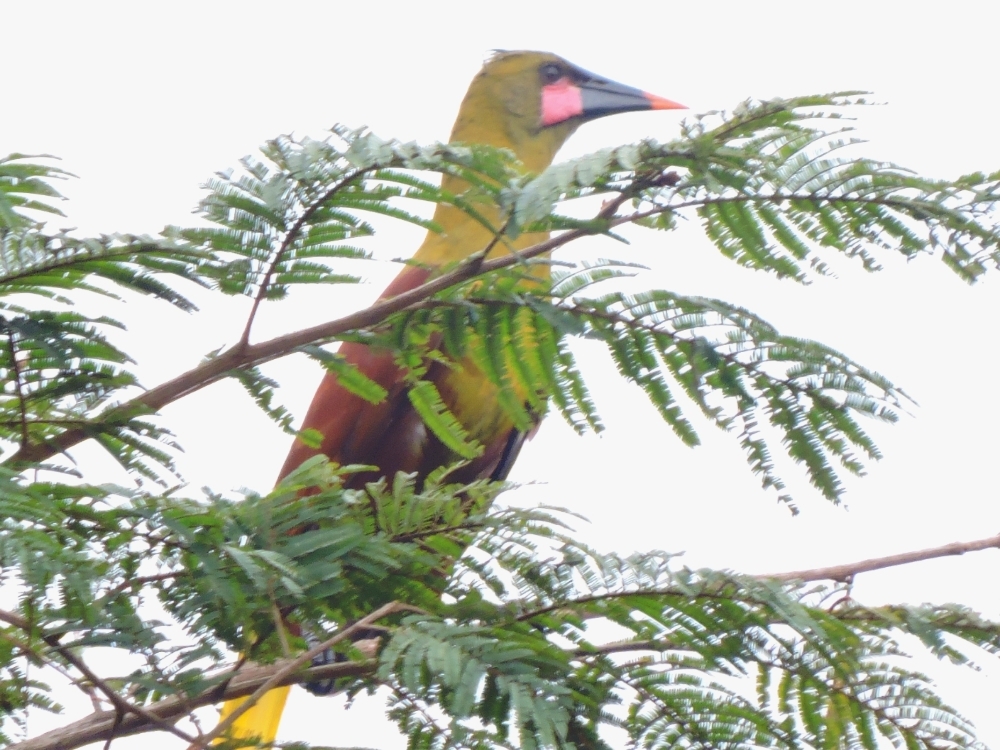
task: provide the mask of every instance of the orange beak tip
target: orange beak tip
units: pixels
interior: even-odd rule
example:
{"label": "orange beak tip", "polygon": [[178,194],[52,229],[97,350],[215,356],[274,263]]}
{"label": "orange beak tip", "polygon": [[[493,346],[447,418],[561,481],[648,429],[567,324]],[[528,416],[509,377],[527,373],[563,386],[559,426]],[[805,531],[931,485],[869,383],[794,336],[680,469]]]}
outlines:
{"label": "orange beak tip", "polygon": [[687,106],[662,97],[647,93],[644,94],[650,103],[650,108],[653,110],[669,110],[688,109]]}

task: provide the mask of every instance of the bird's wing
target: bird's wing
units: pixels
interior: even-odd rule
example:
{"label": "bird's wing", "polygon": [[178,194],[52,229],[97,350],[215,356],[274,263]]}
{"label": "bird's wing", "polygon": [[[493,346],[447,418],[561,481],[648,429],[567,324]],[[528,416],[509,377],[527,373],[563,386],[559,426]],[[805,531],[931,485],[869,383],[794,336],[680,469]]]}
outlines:
{"label": "bird's wing", "polygon": [[[283,478],[312,456],[322,454],[342,465],[361,463],[379,465],[374,458],[388,435],[393,443],[409,444],[416,435],[395,435],[408,404],[402,370],[395,364],[393,352],[348,341],[340,347],[339,353],[345,363],[354,367],[362,374],[382,387],[388,393],[380,403],[373,403],[348,391],[332,373],[327,373],[316,391],[303,422],[303,429],[315,430],[323,436],[318,448],[310,447],[300,440],[294,441],[278,477]],[[430,274],[428,269],[412,266],[404,269],[382,293],[380,300],[392,298],[425,282]]]}
{"label": "bird's wing", "polygon": [[[341,465],[366,464],[377,466],[379,471],[352,475],[347,484],[356,487],[381,476],[392,478],[398,472],[414,472],[422,479],[435,469],[453,463],[458,457],[431,432],[409,400],[404,373],[396,364],[393,352],[347,341],[338,351],[344,361],[384,388],[388,394],[383,401],[374,404],[350,392],[329,372],[323,379],[304,418],[303,429],[315,430],[323,436],[318,447],[310,447],[300,440],[295,441],[279,474],[283,478],[311,456],[322,454]],[[450,478],[458,483],[483,478],[504,479],[527,436],[517,430],[499,405],[492,385],[469,359],[452,365],[433,362],[424,378],[436,386],[444,403],[483,448],[482,453],[454,472]],[[379,298],[388,299],[424,283],[430,274],[429,270],[415,266],[404,269]]]}

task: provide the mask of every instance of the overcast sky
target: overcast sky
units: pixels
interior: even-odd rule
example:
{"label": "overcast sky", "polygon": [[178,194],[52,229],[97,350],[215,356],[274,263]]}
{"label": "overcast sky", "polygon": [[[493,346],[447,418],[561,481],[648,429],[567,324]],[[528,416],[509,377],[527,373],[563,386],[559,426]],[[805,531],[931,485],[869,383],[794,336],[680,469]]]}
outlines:
{"label": "overcast sky", "polygon": [[[203,181],[280,132],[320,137],[333,122],[369,126],[380,135],[428,142],[446,138],[468,82],[492,48],[552,50],[588,70],[687,104],[694,112],[730,108],[743,99],[860,89],[885,105],[856,112],[867,153],[939,177],[1000,168],[995,39],[1000,13],[991,3],[949,1],[922,13],[911,3],[582,3],[292,2],[280,3],[4,3],[1,10],[3,71],[0,152],[52,153],[80,179],[65,184],[67,219],[56,224],[85,232],[158,232],[165,224],[188,224]],[[848,480],[847,508],[831,507],[792,468],[785,474],[803,512],[796,519],[759,489],[734,438],[701,424],[703,446],[692,451],[681,446],[636,390],[623,384],[597,350],[580,349],[607,432],[578,438],[554,415],[524,452],[510,479],[538,483],[518,491],[515,502],[564,504],[590,518],[586,538],[603,548],[685,551],[688,564],[770,572],[850,561],[1000,532],[995,473],[998,417],[996,328],[1000,271],[971,289],[930,257],[907,263],[885,256],[883,272],[872,276],[849,264],[837,264],[839,276],[805,288],[737,268],[699,238],[697,225],[669,235],[632,232],[630,247],[592,240],[561,257],[609,256],[646,263],[645,286],[716,296],[748,306],[789,333],[817,338],[890,377],[921,404],[895,428],[871,427],[886,456],[863,480]],[[282,461],[289,441],[233,386],[210,387],[165,411],[167,422],[187,451],[178,463],[193,487],[268,489]],[[142,303],[109,314],[128,318],[143,381],[150,386],[192,366],[207,352],[235,340],[247,307],[240,299],[193,316]],[[866,603],[962,601],[998,618],[997,551],[861,576],[854,593]],[[370,244],[378,260],[360,270],[370,283],[356,290],[297,295],[263,316],[258,338],[335,317],[374,298],[421,238],[412,228],[389,227]],[[327,744],[399,747],[402,740],[374,732],[373,720],[359,708],[342,720],[336,700],[319,701],[296,691],[280,737]],[[935,670],[943,692],[979,725],[984,739],[1000,746],[999,669],[986,659],[987,671]],[[562,158],[646,137],[666,140],[677,134],[682,112],[656,112],[615,116],[583,127],[562,152]],[[295,359],[271,370],[284,384],[283,401],[301,415],[321,373]],[[109,469],[94,450],[77,454],[100,477]],[[51,722],[32,718],[32,734]]]}

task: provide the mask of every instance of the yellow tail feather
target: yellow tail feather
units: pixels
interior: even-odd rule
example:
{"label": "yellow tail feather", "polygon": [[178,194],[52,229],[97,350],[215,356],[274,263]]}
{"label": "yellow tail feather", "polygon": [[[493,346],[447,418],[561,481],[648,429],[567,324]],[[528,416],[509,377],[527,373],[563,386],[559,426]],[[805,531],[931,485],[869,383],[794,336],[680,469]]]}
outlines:
{"label": "yellow tail feather", "polygon": [[[250,739],[255,738],[266,745],[274,742],[288,695],[291,687],[287,686],[273,689],[266,693],[257,704],[240,716],[229,730],[229,737]],[[239,698],[224,702],[219,721],[223,721],[247,699]]]}

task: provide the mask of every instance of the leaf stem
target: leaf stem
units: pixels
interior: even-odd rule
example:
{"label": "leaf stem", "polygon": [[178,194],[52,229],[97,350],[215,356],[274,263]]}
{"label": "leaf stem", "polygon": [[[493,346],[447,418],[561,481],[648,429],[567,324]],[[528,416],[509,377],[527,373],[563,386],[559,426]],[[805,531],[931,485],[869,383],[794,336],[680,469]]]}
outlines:
{"label": "leaf stem", "polygon": [[342,189],[363,175],[378,168],[374,165],[361,169],[355,170],[339,181],[324,193],[311,205],[307,207],[289,230],[266,270],[256,294],[242,334],[236,346],[244,348],[248,346],[252,326],[259,308],[269,288],[270,282],[278,265],[282,261],[294,242],[298,237],[305,223],[328,201]]}

